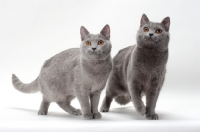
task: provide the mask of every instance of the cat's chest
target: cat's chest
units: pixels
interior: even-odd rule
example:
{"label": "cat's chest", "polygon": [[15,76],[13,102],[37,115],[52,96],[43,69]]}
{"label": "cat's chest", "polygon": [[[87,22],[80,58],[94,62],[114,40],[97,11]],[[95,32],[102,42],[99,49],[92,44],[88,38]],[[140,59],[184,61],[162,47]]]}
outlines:
{"label": "cat's chest", "polygon": [[160,69],[164,68],[167,62],[168,56],[168,54],[156,53],[158,54],[152,53],[148,54],[141,54],[136,56],[133,62],[135,66],[136,65],[139,67],[137,68],[142,68],[143,70],[151,72],[152,71],[156,71]]}
{"label": "cat's chest", "polygon": [[106,65],[101,67],[97,66],[99,67],[94,67],[90,69],[85,68],[83,71],[84,75],[86,75],[89,80],[95,80],[95,81],[99,80],[103,80],[108,77],[109,74],[111,70],[111,66]]}
{"label": "cat's chest", "polygon": [[103,87],[101,86],[105,85],[106,82],[109,75],[111,71],[112,65],[111,67],[111,63],[109,64],[110,63],[106,64],[105,64],[101,66],[101,65],[90,67],[83,67],[82,70],[82,79],[84,82],[85,83],[86,83],[93,87]]}
{"label": "cat's chest", "polygon": [[133,61],[132,65],[130,66],[133,70],[132,69],[132,74],[136,76],[133,77],[140,82],[145,85],[147,85],[153,80],[158,80],[164,75],[167,61],[167,54],[143,54],[139,53],[141,54],[135,54]]}

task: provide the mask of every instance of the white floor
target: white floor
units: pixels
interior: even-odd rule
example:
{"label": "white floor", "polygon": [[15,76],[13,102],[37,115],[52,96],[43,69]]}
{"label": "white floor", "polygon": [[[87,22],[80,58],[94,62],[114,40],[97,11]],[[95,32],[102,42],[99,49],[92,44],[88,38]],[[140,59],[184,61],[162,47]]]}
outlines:
{"label": "white floor", "polygon": [[[195,89],[195,87],[185,88],[181,86],[177,86],[176,90],[172,91],[166,86],[164,86],[159,98],[157,105],[156,111],[159,115],[160,119],[156,121],[148,120],[144,117],[139,115],[134,109],[131,103],[125,106],[121,106],[114,102],[113,102],[109,113],[102,113],[102,119],[94,120],[85,120],[80,116],[75,116],[67,114],[54,103],[53,102],[50,106],[48,115],[44,116],[38,116],[37,113],[40,104],[41,98],[41,94],[24,94],[17,91],[13,88],[16,92],[10,95],[4,96],[4,101],[2,101],[2,105],[0,115],[0,132],[9,131],[31,131],[29,132],[38,131],[47,131],[51,132],[56,131],[66,131],[70,132],[79,131],[93,131],[97,132],[112,131],[118,132],[125,131],[127,132],[136,130],[137,131],[144,132],[148,131],[161,132],[159,131],[166,132],[178,131],[185,132],[200,132],[200,97],[198,92],[194,93],[191,93],[191,89]],[[75,99],[72,103],[74,107],[80,108],[77,100]],[[103,95],[102,93],[100,104],[102,103]]]}

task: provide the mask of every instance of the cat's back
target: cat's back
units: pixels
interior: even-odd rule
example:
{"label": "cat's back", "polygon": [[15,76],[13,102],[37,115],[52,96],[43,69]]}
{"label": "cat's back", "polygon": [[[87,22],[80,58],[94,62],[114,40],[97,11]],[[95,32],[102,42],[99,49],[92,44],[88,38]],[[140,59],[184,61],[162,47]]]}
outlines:
{"label": "cat's back", "polygon": [[49,59],[45,61],[42,67],[40,74],[40,78],[58,78],[62,78],[68,74],[68,75],[72,75],[73,71],[78,68],[77,67],[80,61],[79,62],[80,56],[80,49],[78,48],[73,48],[61,52],[57,54]]}
{"label": "cat's back", "polygon": [[131,46],[129,46],[123,49],[121,49],[113,59],[113,64],[116,66],[123,65],[124,62],[129,60],[130,56],[132,52],[135,47],[135,45]]}
{"label": "cat's back", "polygon": [[71,48],[73,49],[68,49],[59,53],[47,60],[45,62],[42,68],[43,69],[54,68],[58,67],[62,68],[62,66],[69,64],[75,63],[79,57],[80,55],[80,49],[78,48]]}

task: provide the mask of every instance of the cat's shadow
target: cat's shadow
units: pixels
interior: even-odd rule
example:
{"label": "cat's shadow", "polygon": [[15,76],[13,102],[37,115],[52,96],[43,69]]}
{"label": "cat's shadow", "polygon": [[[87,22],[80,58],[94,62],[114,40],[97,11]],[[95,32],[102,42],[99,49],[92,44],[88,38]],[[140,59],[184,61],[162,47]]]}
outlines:
{"label": "cat's shadow", "polygon": [[[116,118],[113,117],[118,117],[117,119],[122,120],[145,120],[145,117],[140,115],[136,112],[136,110],[135,112],[133,107],[124,107],[120,108],[111,108],[110,112],[105,112],[107,113],[103,112],[100,114],[102,114],[102,118],[99,120],[105,121],[114,120],[116,121]],[[49,111],[47,115],[39,115],[39,117],[44,119],[45,118],[51,118],[49,117],[63,119],[69,118],[71,120],[79,120],[84,119],[80,116],[77,116],[73,115],[63,112],[55,112]],[[29,112],[36,115],[37,116],[38,116],[37,113],[39,111],[30,109],[23,108],[19,108],[9,107],[9,109],[23,111]],[[123,118],[123,119],[121,118],[122,116]],[[111,115],[111,119],[110,117]]]}
{"label": "cat's shadow", "polygon": [[39,112],[36,110],[29,109],[23,108],[19,108],[9,107],[8,109],[16,110],[28,112],[33,114],[43,119],[54,118],[64,119],[69,118],[71,121],[71,119],[74,120],[72,119],[76,120],[79,119],[80,121],[81,117],[82,116],[77,116],[73,115],[63,112],[53,112],[49,111],[47,115],[40,115],[36,114]]}
{"label": "cat's shadow", "polygon": [[[127,106],[127,107],[111,108],[109,112],[105,113],[108,114],[106,113],[110,114],[108,113],[116,114],[116,116],[118,116],[119,119],[121,117],[122,119],[120,120],[146,120],[147,122],[146,116],[143,116],[141,115],[137,112],[136,111],[133,106]],[[159,120],[181,120],[184,118],[177,116],[178,115],[172,113],[168,114],[161,111],[158,112],[159,118]],[[114,114],[113,117],[115,116]]]}
{"label": "cat's shadow", "polygon": [[[142,116],[138,113],[137,113],[133,107],[129,106],[130,107],[123,107],[115,108],[111,108],[109,112],[102,112],[102,118],[100,119],[95,119],[95,121],[118,121],[127,120],[125,121],[132,120],[148,120],[144,117],[146,116]],[[57,112],[49,111],[47,115],[37,115],[37,110],[28,109],[24,108],[19,108],[9,107],[8,109],[23,111],[29,112],[36,115],[37,116],[42,119],[47,119],[52,118],[60,120],[60,119],[63,120],[69,119],[72,120],[83,120],[82,116],[77,116],[73,115],[63,112]],[[161,117],[165,117],[165,114],[161,114],[160,113]],[[92,121],[94,121],[93,119]]]}
{"label": "cat's shadow", "polygon": [[133,106],[128,106],[126,107],[112,108],[110,108],[110,111],[105,113],[105,114],[109,114],[109,113],[117,116],[117,114],[119,118],[122,118],[119,120],[146,120],[145,116],[141,116],[140,114],[136,112]]}

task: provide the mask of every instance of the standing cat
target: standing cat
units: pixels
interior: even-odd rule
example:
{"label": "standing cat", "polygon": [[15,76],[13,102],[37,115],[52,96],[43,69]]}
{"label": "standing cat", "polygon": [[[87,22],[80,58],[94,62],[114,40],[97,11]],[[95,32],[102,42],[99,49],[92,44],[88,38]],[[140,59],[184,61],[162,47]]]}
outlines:
{"label": "standing cat", "polygon": [[[166,65],[168,58],[168,50],[169,34],[170,18],[166,17],[161,23],[157,23],[151,22],[144,13],[141,19],[140,27],[137,33],[137,44],[120,50],[118,54],[114,57],[113,62],[113,68],[110,76],[108,80],[108,85],[106,91],[106,95],[102,104],[101,109],[102,112],[108,112],[111,103],[114,97],[119,104],[124,105],[131,101],[132,101],[134,105],[136,110],[142,115],[146,115],[146,118],[149,119],[157,120],[158,116],[155,112],[156,103],[160,91],[163,84],[166,70]],[[143,95],[146,95],[146,108],[141,98]]]}
{"label": "standing cat", "polygon": [[[13,73],[12,80],[13,84],[16,89],[22,92],[27,93],[33,93],[39,91],[41,91],[43,95],[43,99],[41,103],[38,115],[46,115],[48,111],[48,108],[51,102],[55,102],[65,111],[71,114],[75,115],[79,115],[83,114],[84,119],[93,119],[101,118],[101,114],[98,110],[98,105],[101,91],[104,89],[107,79],[111,71],[112,67],[112,62],[110,54],[111,50],[110,33],[110,28],[108,24],[101,30],[100,34],[90,34],[85,27],[82,26],[80,30],[81,38],[81,43],[80,48],[75,48],[66,50],[54,56],[45,62],[43,66],[39,75],[36,80],[29,84],[23,84]],[[81,107],[81,111],[77,109],[70,105],[71,100],[77,97]]]}

